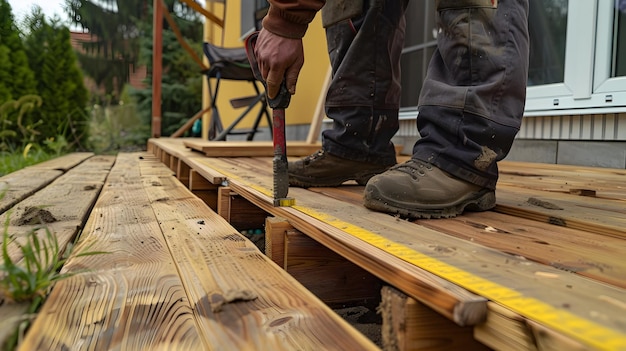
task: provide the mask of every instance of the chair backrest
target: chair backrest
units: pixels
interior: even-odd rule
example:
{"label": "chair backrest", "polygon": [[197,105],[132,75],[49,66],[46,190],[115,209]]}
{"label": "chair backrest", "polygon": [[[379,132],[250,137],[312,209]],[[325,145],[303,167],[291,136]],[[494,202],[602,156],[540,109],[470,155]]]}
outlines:
{"label": "chair backrest", "polygon": [[203,50],[210,64],[210,68],[207,74],[212,77],[217,77],[218,73],[219,73],[220,78],[232,80],[244,80],[253,81],[255,78],[246,54],[245,48],[224,48],[205,42],[203,45]]}

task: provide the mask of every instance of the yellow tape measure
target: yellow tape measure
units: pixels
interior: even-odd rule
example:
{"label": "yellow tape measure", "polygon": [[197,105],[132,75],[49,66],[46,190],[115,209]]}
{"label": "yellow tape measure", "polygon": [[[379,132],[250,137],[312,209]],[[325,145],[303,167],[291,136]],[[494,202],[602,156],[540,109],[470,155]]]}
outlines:
{"label": "yellow tape measure", "polygon": [[421,253],[401,244],[396,243],[379,235],[326,214],[304,207],[298,206],[294,208],[308,215],[356,237],[388,253],[423,269],[478,295],[482,296],[526,317],[571,337],[599,350],[626,350],[626,335],[614,330],[585,319],[530,297],[525,296],[519,292],[480,277]]}

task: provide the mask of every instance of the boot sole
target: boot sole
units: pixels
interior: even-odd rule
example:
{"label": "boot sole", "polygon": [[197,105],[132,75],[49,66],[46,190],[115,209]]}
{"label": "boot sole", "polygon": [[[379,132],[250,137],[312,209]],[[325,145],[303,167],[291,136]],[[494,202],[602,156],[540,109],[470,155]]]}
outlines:
{"label": "boot sole", "polygon": [[478,212],[493,209],[496,203],[495,195],[495,191],[487,189],[482,190],[471,197],[453,204],[445,205],[440,208],[420,208],[416,207],[410,208],[402,207],[396,204],[380,195],[376,189],[372,191],[364,193],[364,206],[368,208],[376,211],[399,215],[403,217],[414,219],[448,218],[452,218],[463,213],[465,210]]}

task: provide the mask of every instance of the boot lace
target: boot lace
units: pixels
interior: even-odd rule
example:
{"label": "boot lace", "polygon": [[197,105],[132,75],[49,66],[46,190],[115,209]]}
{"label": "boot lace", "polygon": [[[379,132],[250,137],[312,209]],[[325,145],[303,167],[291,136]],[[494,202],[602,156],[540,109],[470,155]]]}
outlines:
{"label": "boot lace", "polygon": [[419,176],[422,177],[426,175],[426,171],[432,170],[433,166],[429,163],[419,160],[411,159],[403,163],[390,168],[410,175],[413,179],[417,180]]}
{"label": "boot lace", "polygon": [[307,156],[303,158],[303,163],[307,165],[314,161],[314,160],[319,159],[324,157],[324,150],[319,150],[313,154]]}

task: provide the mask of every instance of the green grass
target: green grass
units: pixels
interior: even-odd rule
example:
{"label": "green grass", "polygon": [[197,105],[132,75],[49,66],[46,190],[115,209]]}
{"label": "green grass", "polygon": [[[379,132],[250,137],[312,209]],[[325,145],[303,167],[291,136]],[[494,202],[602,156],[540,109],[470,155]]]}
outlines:
{"label": "green grass", "polygon": [[27,150],[26,155],[23,151],[19,152],[0,152],[0,176],[2,176],[23,168],[57,157],[57,154],[48,152],[38,148],[34,150]]}
{"label": "green grass", "polygon": [[[47,227],[36,228],[28,232],[24,238],[18,239],[9,234],[9,215],[4,224],[1,253],[2,261],[0,265],[0,296],[9,301],[19,302],[32,301],[46,296],[49,290],[55,282],[69,277],[76,273],[61,273],[60,271],[67,259],[70,250],[66,250],[60,246],[56,237]],[[23,257],[18,261],[14,261],[9,254],[9,245],[13,245]],[[73,257],[78,257],[98,254],[102,254],[105,252],[86,251],[75,253]],[[46,234],[40,237],[41,230]]]}

